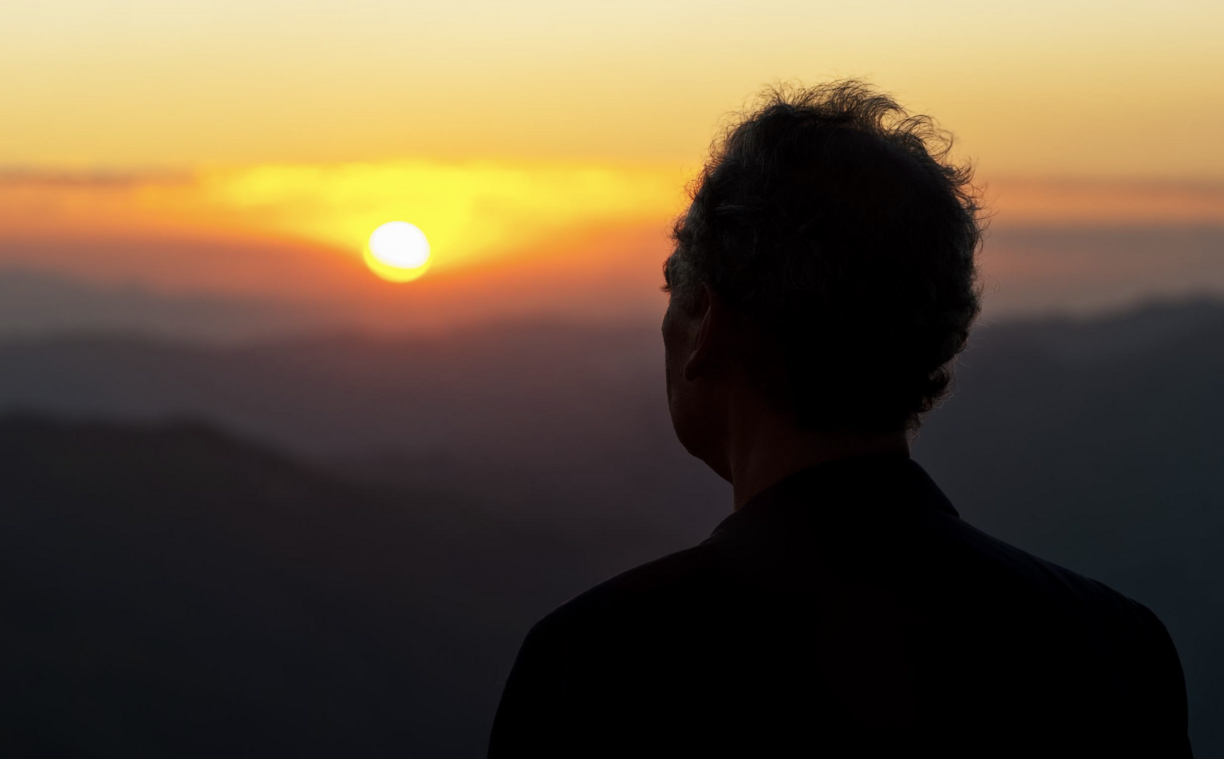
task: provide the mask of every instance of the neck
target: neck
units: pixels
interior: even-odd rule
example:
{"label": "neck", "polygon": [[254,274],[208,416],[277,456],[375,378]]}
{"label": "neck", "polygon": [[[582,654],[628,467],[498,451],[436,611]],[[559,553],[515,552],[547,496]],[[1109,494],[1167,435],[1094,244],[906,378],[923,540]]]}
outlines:
{"label": "neck", "polygon": [[747,434],[733,436],[728,450],[730,479],[733,487],[734,509],[738,510],[765,489],[793,474],[821,463],[854,456],[882,453],[909,453],[908,439],[904,431],[885,433],[855,433],[849,432],[827,433],[808,432],[780,425],[767,428],[758,428]]}

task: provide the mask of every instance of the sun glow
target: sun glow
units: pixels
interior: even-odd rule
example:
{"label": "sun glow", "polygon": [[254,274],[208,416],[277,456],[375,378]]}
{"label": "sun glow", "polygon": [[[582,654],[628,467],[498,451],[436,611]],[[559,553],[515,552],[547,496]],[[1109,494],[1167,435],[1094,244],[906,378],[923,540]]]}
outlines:
{"label": "sun glow", "polygon": [[[359,250],[352,243],[369,235],[375,227],[410,212],[412,223],[427,232],[431,248],[446,255],[430,259],[430,272],[456,271],[500,257],[547,249],[560,237],[580,229],[642,225],[664,226],[685,204],[683,188],[690,176],[675,166],[663,164],[620,165],[543,161],[478,161],[447,163],[414,158],[374,163],[306,164],[271,164],[203,170],[179,200],[183,214],[198,214],[201,208],[213,209],[229,225],[280,236],[308,239],[346,252]],[[162,213],[170,195],[160,186],[148,201]]]}
{"label": "sun glow", "polygon": [[394,282],[407,282],[421,277],[429,267],[431,251],[428,240],[422,231],[414,225],[404,221],[393,221],[381,225],[371,234],[364,253],[364,259],[371,270],[384,279]]}

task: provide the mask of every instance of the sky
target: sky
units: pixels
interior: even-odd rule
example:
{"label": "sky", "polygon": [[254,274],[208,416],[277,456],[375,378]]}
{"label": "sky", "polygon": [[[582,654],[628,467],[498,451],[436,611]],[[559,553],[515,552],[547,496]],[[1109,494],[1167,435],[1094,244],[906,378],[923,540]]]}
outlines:
{"label": "sky", "polygon": [[[1224,119],[1224,4],[1204,2],[783,2],[377,2],[230,2],[6,0],[0,11],[0,278],[37,276],[113,299],[137,290],[144,297],[257,302],[299,314],[302,324],[344,322],[396,332],[540,313],[579,319],[655,315],[667,233],[715,136],[765,85],[860,77],[951,132],[955,159],[972,162],[993,216],[982,260],[990,286],[986,308],[1000,312],[1103,309],[1148,295],[1224,289],[1224,151],[1218,148],[1218,126]],[[366,239],[378,225],[395,219],[414,223],[428,236],[433,257],[427,274],[405,285],[381,281],[362,263]],[[0,325],[57,323],[53,314],[29,314],[9,322]]]}

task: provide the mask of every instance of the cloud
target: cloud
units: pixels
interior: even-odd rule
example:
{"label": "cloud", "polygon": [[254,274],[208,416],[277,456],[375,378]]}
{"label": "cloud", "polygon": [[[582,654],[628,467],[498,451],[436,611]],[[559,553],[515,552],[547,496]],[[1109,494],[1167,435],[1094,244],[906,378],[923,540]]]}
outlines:
{"label": "cloud", "polygon": [[155,184],[161,185],[186,183],[192,180],[191,173],[166,170],[148,170],[144,171],[111,169],[81,169],[12,165],[0,166],[0,187],[12,188],[41,188],[54,189],[79,188],[103,190],[112,189],[129,189],[144,185]]}
{"label": "cloud", "polygon": [[0,239],[43,240],[59,236],[78,239],[174,237],[237,238],[329,248],[359,264],[368,235],[383,223],[396,220],[410,221],[427,233],[433,253],[432,272],[436,273],[510,255],[544,256],[555,252],[553,242],[585,229],[653,225],[662,227],[684,208],[686,175],[676,166],[664,165],[492,160],[456,162],[406,159],[374,163],[270,164],[236,167],[203,167],[190,172],[132,172],[10,167],[0,170]]}
{"label": "cloud", "polygon": [[1224,182],[1162,179],[1143,179],[999,177],[987,182],[986,195],[988,204],[999,213],[991,224],[1017,225],[1026,224],[1049,226],[1097,226],[1103,224],[1126,226],[1149,226],[1155,224],[1224,224]]}
{"label": "cloud", "polygon": [[549,248],[549,239],[576,229],[613,225],[663,224],[684,208],[684,175],[674,167],[546,162],[480,162],[446,163],[423,160],[404,160],[387,162],[319,165],[269,165],[203,174],[198,182],[201,202],[229,210],[247,224],[263,226],[278,233],[360,252],[369,234],[382,223],[395,220],[409,221],[423,230],[430,240],[436,269],[468,265],[514,251],[518,255],[535,247]]}

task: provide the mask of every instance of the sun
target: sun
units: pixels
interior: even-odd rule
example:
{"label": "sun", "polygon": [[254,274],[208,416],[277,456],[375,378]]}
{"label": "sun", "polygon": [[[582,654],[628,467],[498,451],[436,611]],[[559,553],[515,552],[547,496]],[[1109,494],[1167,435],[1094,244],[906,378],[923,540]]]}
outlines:
{"label": "sun", "polygon": [[424,233],[414,225],[403,221],[393,221],[380,225],[370,236],[364,254],[365,263],[379,277],[392,282],[410,282],[422,276],[429,267],[431,256],[430,245]]}

